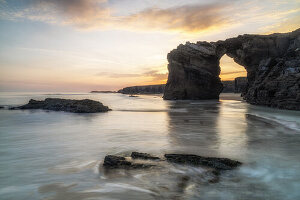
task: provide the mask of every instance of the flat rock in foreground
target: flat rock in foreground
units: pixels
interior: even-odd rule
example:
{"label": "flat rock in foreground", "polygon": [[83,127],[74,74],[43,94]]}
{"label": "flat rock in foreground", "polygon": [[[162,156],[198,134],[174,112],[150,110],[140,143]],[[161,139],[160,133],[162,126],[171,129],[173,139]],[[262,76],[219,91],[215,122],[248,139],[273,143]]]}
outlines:
{"label": "flat rock in foreground", "polygon": [[63,111],[77,113],[89,113],[106,112],[110,110],[107,106],[105,106],[100,102],[87,99],[81,100],[59,99],[61,98],[47,98],[43,101],[39,101],[31,99],[28,104],[21,106],[13,108],[11,109],[40,109],[58,111]]}
{"label": "flat rock in foreground", "polygon": [[[242,164],[241,162],[233,160],[227,158],[205,157],[196,155],[186,154],[165,154],[164,156],[168,162],[180,164],[185,164],[197,166],[203,166],[217,171],[224,170],[232,170],[236,168]],[[160,161],[164,160],[146,153],[132,152],[131,157],[133,160],[129,160],[122,156],[108,155],[105,157],[103,165],[106,168],[121,168],[130,169],[147,168],[151,166],[155,166]],[[132,162],[136,159],[146,160],[153,161],[157,162],[149,163],[138,163]]]}

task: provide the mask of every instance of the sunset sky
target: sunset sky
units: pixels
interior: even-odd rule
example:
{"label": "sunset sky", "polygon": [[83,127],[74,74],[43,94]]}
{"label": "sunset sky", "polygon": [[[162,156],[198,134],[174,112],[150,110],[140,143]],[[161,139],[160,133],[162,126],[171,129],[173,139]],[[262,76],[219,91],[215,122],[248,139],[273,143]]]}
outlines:
{"label": "sunset sky", "polygon": [[[215,41],[247,33],[256,34],[261,34],[292,31],[300,27],[300,0],[166,0],[0,0],[0,91],[79,91],[102,90],[116,90],[126,86],[165,83],[167,78],[167,53],[177,47],[180,43],[202,41]],[[237,65],[229,58],[225,56],[221,59],[222,80],[230,80],[235,77],[246,75],[243,67]]]}

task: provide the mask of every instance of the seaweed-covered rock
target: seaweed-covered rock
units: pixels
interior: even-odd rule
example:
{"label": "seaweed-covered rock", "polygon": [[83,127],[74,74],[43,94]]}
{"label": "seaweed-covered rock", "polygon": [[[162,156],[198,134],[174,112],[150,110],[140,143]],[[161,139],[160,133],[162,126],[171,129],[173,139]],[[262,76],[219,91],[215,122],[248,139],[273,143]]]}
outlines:
{"label": "seaweed-covered rock", "polygon": [[105,106],[100,102],[87,99],[81,100],[59,99],[61,98],[47,98],[43,101],[39,101],[31,99],[28,104],[26,104],[22,106],[11,108],[14,109],[40,109],[58,111],[63,111],[77,113],[91,113],[102,112],[106,112],[110,110],[107,106]]}

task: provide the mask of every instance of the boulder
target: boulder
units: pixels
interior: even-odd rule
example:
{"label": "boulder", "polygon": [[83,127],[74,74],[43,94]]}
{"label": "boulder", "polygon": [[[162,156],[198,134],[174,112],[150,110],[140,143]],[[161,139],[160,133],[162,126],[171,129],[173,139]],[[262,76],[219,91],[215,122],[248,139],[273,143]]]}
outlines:
{"label": "boulder", "polygon": [[47,98],[43,101],[39,101],[31,99],[28,104],[22,105],[24,106],[14,107],[10,109],[40,109],[58,111],[63,111],[77,113],[89,113],[106,112],[110,110],[107,106],[105,106],[101,103],[100,102],[87,99],[81,100],[72,100],[68,99],[52,98]]}

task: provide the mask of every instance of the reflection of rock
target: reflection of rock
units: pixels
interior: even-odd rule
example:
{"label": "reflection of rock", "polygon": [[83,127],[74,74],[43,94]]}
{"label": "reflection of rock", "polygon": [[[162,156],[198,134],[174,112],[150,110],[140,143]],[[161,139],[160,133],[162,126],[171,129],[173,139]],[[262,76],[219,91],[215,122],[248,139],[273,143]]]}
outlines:
{"label": "reflection of rock", "polygon": [[169,75],[164,94],[164,99],[218,99],[220,93],[222,89],[222,85],[219,78],[220,71],[219,62],[220,58],[225,54],[234,59],[235,62],[245,67],[247,74],[248,84],[243,95],[247,102],[254,104],[263,105],[280,108],[300,110],[300,29],[293,32],[284,34],[258,35],[244,35],[222,41],[208,43],[208,42],[187,43],[179,46],[168,54],[169,66],[168,64]]}
{"label": "reflection of rock", "polygon": [[118,93],[129,94],[159,94],[164,92],[165,85],[163,84],[159,85],[155,85],[137,86],[127,87],[122,89],[118,91]]}
{"label": "reflection of rock", "polygon": [[188,164],[198,166],[204,166],[213,168],[219,170],[231,170],[241,165],[243,163],[226,158],[205,157],[204,157],[196,155],[184,154],[165,154],[167,161],[176,163],[181,164]]}
{"label": "reflection of rock", "polygon": [[11,108],[14,109],[40,109],[58,111],[62,111],[78,113],[88,113],[105,112],[109,111],[109,108],[101,103],[100,102],[87,99],[81,100],[71,100],[67,99],[51,98],[47,98],[43,101],[39,101],[31,99],[28,104],[22,106]]}
{"label": "reflection of rock", "polygon": [[204,153],[217,154],[215,147],[216,141],[218,140],[217,133],[217,120],[219,116],[220,108],[220,104],[213,100],[209,101],[198,102],[190,101],[172,101],[168,102],[169,108],[168,116],[169,118],[168,122],[169,134],[171,146],[178,148],[183,149],[183,152],[186,152],[195,154],[200,151]]}

